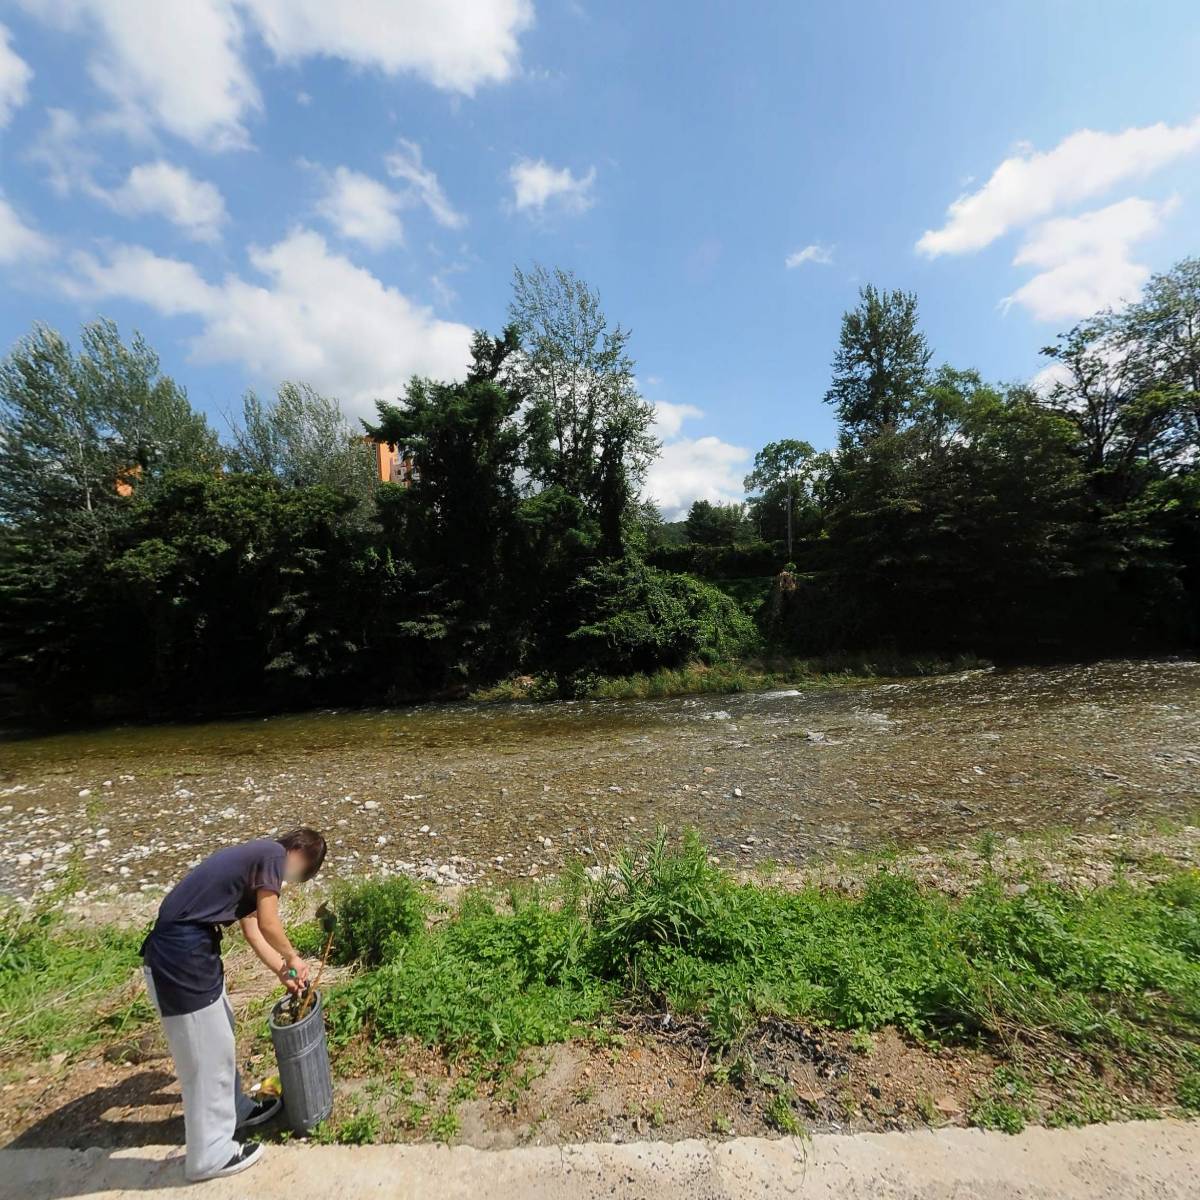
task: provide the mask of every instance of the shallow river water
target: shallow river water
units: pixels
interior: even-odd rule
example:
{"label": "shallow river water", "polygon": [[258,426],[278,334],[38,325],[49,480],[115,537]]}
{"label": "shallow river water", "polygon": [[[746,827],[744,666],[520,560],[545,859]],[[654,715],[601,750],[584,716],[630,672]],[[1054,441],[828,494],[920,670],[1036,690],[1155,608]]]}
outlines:
{"label": "shallow river water", "polygon": [[593,862],[663,826],[697,826],[724,862],[742,866],[764,859],[798,864],[840,849],[967,843],[986,830],[1005,835],[1047,827],[1116,827],[1200,811],[1200,662],[1110,662],[1080,666],[977,671],[943,677],[822,689],[643,701],[507,705],[446,705],[102,730],[0,742],[0,892],[23,895],[49,889],[72,862],[80,864],[89,892],[155,892],[202,855],[225,843],[305,823],[328,831],[334,874],[398,869],[444,883],[551,872],[580,853]]}

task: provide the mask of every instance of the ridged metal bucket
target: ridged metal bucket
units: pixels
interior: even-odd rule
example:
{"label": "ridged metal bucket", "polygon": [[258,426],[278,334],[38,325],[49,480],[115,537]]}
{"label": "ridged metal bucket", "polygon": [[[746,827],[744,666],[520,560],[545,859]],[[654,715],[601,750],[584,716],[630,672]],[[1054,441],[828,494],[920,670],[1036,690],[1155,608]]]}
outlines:
{"label": "ridged metal bucket", "polygon": [[292,1131],[305,1133],[330,1115],[333,1101],[332,1081],[325,1033],[321,994],[317,993],[309,1012],[298,1024],[278,1024],[282,1010],[289,1000],[285,998],[275,1005],[270,1018],[270,1031],[278,1064],[285,1114]]}

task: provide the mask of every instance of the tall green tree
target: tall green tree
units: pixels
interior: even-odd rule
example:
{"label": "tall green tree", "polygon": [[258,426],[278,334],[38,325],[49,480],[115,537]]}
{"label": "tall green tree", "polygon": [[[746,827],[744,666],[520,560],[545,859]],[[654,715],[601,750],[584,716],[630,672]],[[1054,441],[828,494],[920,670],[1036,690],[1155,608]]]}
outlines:
{"label": "tall green tree", "polygon": [[16,345],[0,366],[0,519],[57,523],[82,514],[90,516],[119,503],[118,482],[146,481],[176,468],[211,469],[220,464],[218,440],[201,415],[193,411],[182,388],[161,373],[159,360],[139,334],[126,346],[112,322],[101,320],[83,327],[78,352],[58,333],[41,325]]}
{"label": "tall green tree", "polygon": [[787,540],[790,531],[793,537],[814,533],[819,517],[815,490],[820,474],[828,467],[828,455],[818,455],[809,442],[796,439],[783,439],[768,444],[755,454],[753,470],[744,478],[743,485],[749,497],[748,509],[762,539],[770,541]]}
{"label": "tall green tree", "polygon": [[691,506],[684,524],[687,541],[696,545],[713,546],[730,546],[750,540],[753,534],[752,527],[746,516],[745,507],[738,503],[714,503],[699,498]]}
{"label": "tall green tree", "polygon": [[245,394],[241,421],[231,421],[232,447],[229,454],[231,467],[240,471],[272,475],[290,486],[322,485],[343,492],[359,501],[356,510],[364,513],[377,481],[375,451],[360,430],[351,425],[337,400],[324,396],[306,384],[287,382],[280,385],[274,399],[265,403],[253,391]]}
{"label": "tall green tree", "polygon": [[535,486],[560,489],[583,503],[598,522],[602,553],[622,554],[627,518],[659,445],[653,434],[654,409],[638,392],[632,359],[628,352],[629,332],[618,325],[611,327],[600,305],[599,295],[571,272],[537,266],[527,273],[516,268],[510,317],[520,339],[521,354],[512,357],[507,370],[511,384],[526,400],[526,468]]}
{"label": "tall green tree", "polygon": [[860,304],[843,315],[838,350],[833,363],[833,380],[824,400],[835,407],[845,437],[860,442],[901,425],[924,392],[932,353],[920,328],[916,295],[897,290],[881,291],[869,284],[860,291]]}
{"label": "tall green tree", "polygon": [[1145,381],[1153,389],[1166,394],[1173,403],[1179,434],[1180,459],[1186,465],[1193,465],[1200,448],[1200,257],[1184,258],[1169,270],[1152,276],[1139,299],[1112,319],[1119,337],[1126,348],[1133,347],[1142,367]]}
{"label": "tall green tree", "polygon": [[409,485],[380,485],[381,518],[388,552],[411,561],[414,576],[396,610],[397,631],[420,643],[433,673],[464,678],[504,650],[495,617],[505,591],[504,564],[512,549],[518,499],[517,473],[522,460],[522,428],[517,419],[521,395],[506,382],[506,365],[519,346],[516,331],[510,327],[498,340],[477,332],[472,345],[472,364],[463,383],[447,383],[414,378],[400,403],[378,403],[378,422],[365,424],[371,438],[404,448],[415,464]]}

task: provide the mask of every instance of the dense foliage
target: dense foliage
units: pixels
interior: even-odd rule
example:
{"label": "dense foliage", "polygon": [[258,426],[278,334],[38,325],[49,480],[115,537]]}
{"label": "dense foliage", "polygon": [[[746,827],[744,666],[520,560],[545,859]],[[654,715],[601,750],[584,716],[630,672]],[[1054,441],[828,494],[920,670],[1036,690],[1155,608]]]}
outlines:
{"label": "dense foliage", "polygon": [[[1171,648],[1195,643],[1200,608],[1200,260],[1187,260],[1151,282],[1137,304],[1084,321],[1045,350],[1051,364],[1044,386],[990,385],[975,372],[933,362],[913,295],[867,289],[843,323],[828,400],[840,417],[839,445],[824,453],[793,437],[764,446],[746,480],[747,505],[697,501],[685,520],[666,524],[643,489],[656,452],[652,408],[638,393],[626,330],[609,324],[593,291],[567,271],[517,272],[510,324],[497,338],[478,332],[463,380],[416,379],[361,430],[328,398],[289,382],[268,402],[250,394],[224,446],[139,337],[127,346],[107,321],[86,327],[78,348],[39,327],[0,364],[0,682],[17,710],[70,715],[358,702],[458,693],[511,676],[539,675],[560,694],[597,693],[605,676],[664,673],[762,652],[814,655],[858,651],[1025,656]],[[404,482],[378,483],[372,440],[397,448],[411,468]]]}

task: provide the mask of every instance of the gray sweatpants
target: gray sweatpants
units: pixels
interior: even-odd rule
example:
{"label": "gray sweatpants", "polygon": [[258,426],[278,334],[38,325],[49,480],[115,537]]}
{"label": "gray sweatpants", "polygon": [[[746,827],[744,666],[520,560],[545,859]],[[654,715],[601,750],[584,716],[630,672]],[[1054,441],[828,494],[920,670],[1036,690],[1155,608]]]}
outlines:
{"label": "gray sweatpants", "polygon": [[242,1091],[237,1070],[233,1012],[225,992],[210,1005],[193,1013],[162,1017],[150,968],[143,969],[150,1000],[160,1015],[182,1091],[186,1144],[185,1175],[191,1180],[224,1166],[238,1149],[233,1135],[238,1121],[246,1117],[255,1105]]}

